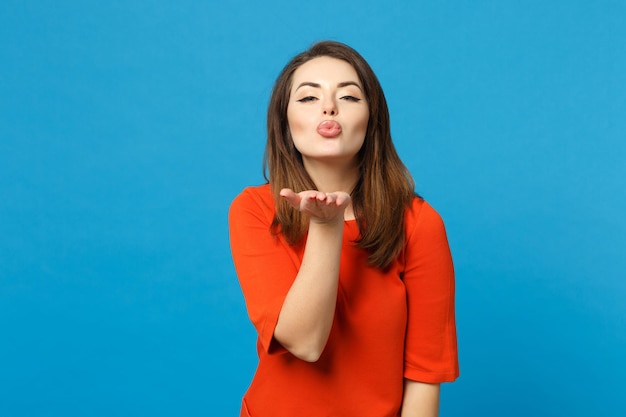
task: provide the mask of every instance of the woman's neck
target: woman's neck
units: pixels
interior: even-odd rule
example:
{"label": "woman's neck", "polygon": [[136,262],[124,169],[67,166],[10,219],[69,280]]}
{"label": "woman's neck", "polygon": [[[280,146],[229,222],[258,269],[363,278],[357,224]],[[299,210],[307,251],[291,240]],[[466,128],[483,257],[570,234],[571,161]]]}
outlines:
{"label": "woman's neck", "polygon": [[358,165],[355,163],[340,165],[333,161],[331,162],[304,160],[304,167],[311,178],[316,185],[318,190],[324,192],[331,192],[342,191],[350,194],[356,185],[359,177],[359,172]]}
{"label": "woman's neck", "polygon": [[[327,193],[341,191],[351,194],[359,179],[359,172],[358,165],[355,163],[348,165],[339,165],[336,163],[326,163],[318,161],[310,161],[304,160],[304,167],[319,191]],[[345,209],[344,216],[345,220],[355,220],[352,202]]]}

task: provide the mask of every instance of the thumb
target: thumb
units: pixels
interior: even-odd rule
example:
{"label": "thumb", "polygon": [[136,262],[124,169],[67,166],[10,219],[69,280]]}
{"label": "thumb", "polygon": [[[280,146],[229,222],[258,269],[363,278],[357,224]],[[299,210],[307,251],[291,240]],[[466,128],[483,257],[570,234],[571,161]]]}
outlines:
{"label": "thumb", "polygon": [[292,190],[288,188],[285,188],[280,191],[279,195],[285,199],[289,204],[295,208],[299,208],[301,200],[300,196]]}

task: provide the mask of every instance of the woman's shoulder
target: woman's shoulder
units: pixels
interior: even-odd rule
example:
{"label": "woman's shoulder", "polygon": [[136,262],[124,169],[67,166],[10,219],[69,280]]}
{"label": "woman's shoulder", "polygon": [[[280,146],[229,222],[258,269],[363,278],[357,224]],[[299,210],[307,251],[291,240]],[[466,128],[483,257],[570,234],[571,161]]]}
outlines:
{"label": "woman's shoulder", "polygon": [[245,198],[251,198],[272,199],[271,192],[269,182],[264,184],[251,186],[246,186],[234,199]]}
{"label": "woman's shoulder", "polygon": [[246,187],[232,200],[230,208],[231,212],[239,210],[261,210],[270,213],[273,217],[274,209],[274,201],[269,184],[262,184],[264,185],[250,186]]}
{"label": "woman's shoulder", "polygon": [[434,207],[426,200],[422,197],[416,195],[407,209],[405,213],[405,222],[406,230],[409,235],[417,229],[445,229],[442,217]]}

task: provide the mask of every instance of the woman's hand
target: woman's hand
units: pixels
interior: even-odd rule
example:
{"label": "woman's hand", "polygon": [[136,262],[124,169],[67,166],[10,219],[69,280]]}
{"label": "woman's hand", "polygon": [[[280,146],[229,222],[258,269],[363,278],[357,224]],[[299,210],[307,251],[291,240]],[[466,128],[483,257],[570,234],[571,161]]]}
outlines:
{"label": "woman's hand", "polygon": [[349,194],[342,191],[327,193],[311,190],[304,191],[297,193],[290,189],[285,188],[281,190],[280,195],[287,200],[290,205],[296,209],[310,216],[311,221],[317,223],[329,223],[335,221],[343,220],[345,208],[350,204],[351,199]]}
{"label": "woman's hand", "polygon": [[297,210],[308,215],[310,219],[304,252],[299,270],[284,300],[274,331],[274,339],[296,357],[309,362],[317,361],[325,348],[333,323],[336,305],[344,223],[344,212],[351,202],[349,194],[342,192],[327,193],[310,190],[297,193],[290,189],[282,189],[280,195]]}

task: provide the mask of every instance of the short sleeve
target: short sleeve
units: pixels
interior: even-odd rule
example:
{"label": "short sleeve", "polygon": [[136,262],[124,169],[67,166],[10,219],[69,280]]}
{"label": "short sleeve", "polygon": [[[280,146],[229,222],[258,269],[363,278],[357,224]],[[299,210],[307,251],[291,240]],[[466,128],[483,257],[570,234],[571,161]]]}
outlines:
{"label": "short sleeve", "polygon": [[405,344],[405,357],[404,376],[408,379],[429,383],[451,382],[457,378],[459,374],[455,317],[455,285],[454,268],[445,228],[442,218],[427,202],[416,198],[412,207],[407,213],[407,238],[404,256],[405,261],[404,280],[407,292],[408,320]]}
{"label": "short sleeve", "polygon": [[266,352],[285,351],[278,343],[273,341],[274,330],[286,295],[297,273],[301,261],[295,251],[282,238],[271,233],[270,228],[274,214],[273,201],[268,187],[251,187],[246,189],[232,201],[229,211],[229,235],[232,255],[237,275],[244,296],[248,314],[258,334],[260,343]]}

